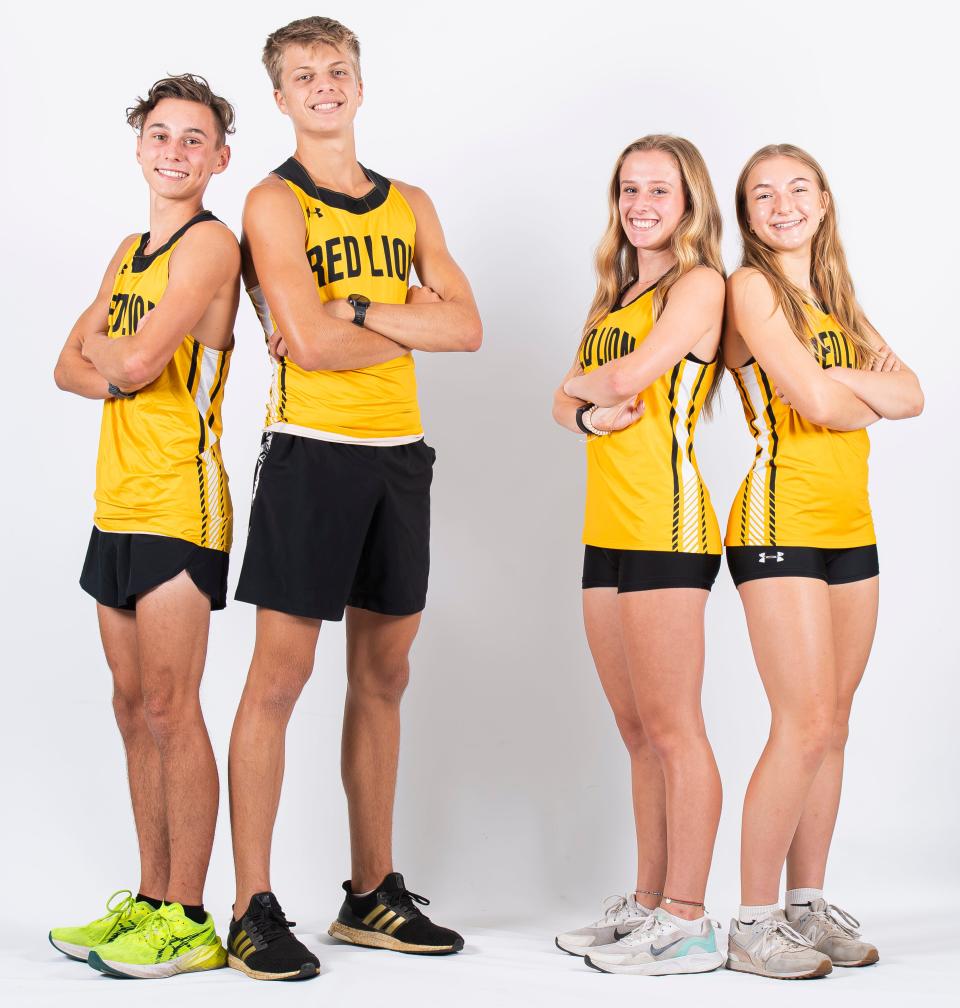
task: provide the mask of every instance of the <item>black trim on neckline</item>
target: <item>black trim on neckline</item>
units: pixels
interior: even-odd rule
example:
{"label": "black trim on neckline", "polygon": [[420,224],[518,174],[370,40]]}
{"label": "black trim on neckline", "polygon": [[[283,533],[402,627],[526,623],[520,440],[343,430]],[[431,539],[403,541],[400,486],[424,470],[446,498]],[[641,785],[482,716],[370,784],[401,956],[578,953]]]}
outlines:
{"label": "black trim on neckline", "polygon": [[709,361],[704,361],[691,352],[685,355],[685,359],[703,366],[709,366],[717,362],[719,358],[719,348],[713,359]]}
{"label": "black trim on neckline", "polygon": [[169,250],[194,224],[207,221],[219,221],[210,210],[202,210],[180,228],[159,248],[148,254],[143,252],[150,239],[150,231],[142,234],[132,259],[131,268],[131,273],[140,273],[147,269],[157,257]]}
{"label": "black trim on neckline", "polygon": [[318,186],[303,165],[291,156],[286,162],[274,170],[273,174],[294,184],[310,197],[332,208],[343,210],[357,215],[378,209],[386,200],[392,183],[386,178],[360,164],[360,168],[374,187],[362,197],[355,197]]}
{"label": "black trim on neckline", "polygon": [[[611,310],[611,314],[626,308],[632,305],[648,294],[655,290],[660,281],[659,280],[627,302],[623,304],[619,304]],[[620,298],[625,291],[631,284],[621,292]],[[620,299],[618,296],[618,303]]]}

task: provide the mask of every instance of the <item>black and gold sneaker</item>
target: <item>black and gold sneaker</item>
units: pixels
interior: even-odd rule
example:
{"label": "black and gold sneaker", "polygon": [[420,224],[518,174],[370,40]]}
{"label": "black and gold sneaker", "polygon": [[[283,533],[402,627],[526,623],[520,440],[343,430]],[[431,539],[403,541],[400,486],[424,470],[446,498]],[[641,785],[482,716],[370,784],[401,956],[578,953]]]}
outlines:
{"label": "black and gold sneaker", "polygon": [[374,892],[364,896],[353,895],[349,879],[342,884],[346,897],[336,921],[331,924],[328,932],[332,937],[351,944],[415,954],[444,955],[459,952],[464,946],[464,939],[454,931],[436,925],[418,909],[417,905],[429,905],[429,900],[408,890],[400,873],[393,872],[387,875]]}
{"label": "black and gold sneaker", "polygon": [[254,894],[247,910],[239,920],[231,920],[227,945],[228,965],[257,980],[296,980],[312,978],[320,973],[320,961],[291,932],[296,923],[287,921],[275,896],[269,892]]}

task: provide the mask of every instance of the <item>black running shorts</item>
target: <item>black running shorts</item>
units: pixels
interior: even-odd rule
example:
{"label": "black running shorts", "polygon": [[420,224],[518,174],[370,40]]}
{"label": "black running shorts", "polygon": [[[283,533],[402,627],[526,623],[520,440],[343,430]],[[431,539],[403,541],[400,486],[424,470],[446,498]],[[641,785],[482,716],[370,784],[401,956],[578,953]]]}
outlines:
{"label": "black running shorts", "polygon": [[602,587],[616,587],[619,593],[666,588],[694,588],[710,590],[718,573],[721,561],[721,554],[704,554],[664,551],[609,549],[586,545],[585,549],[582,582],[583,589]]}
{"label": "black running shorts", "polygon": [[878,555],[876,545],[839,549],[790,546],[738,546],[726,548],[727,563],[734,582],[738,586],[748,580],[773,577],[804,577],[824,580],[830,585],[849,583],[874,577],[879,574]]}
{"label": "black running shorts", "polygon": [[94,526],[80,579],[81,587],[103,605],[124,610],[135,610],[137,596],[174,578],[183,571],[187,571],[196,586],[209,597],[212,610],[220,610],[226,606],[229,556],[228,552],[202,547],[181,539],[150,534],[104,532]]}
{"label": "black running shorts", "polygon": [[435,451],[422,441],[387,447],[335,443],[284,433],[265,432],[255,471],[248,538],[236,595],[236,599],[293,615],[325,620],[341,620],[346,605],[388,615],[406,615],[421,612],[425,605],[429,564],[430,489]]}

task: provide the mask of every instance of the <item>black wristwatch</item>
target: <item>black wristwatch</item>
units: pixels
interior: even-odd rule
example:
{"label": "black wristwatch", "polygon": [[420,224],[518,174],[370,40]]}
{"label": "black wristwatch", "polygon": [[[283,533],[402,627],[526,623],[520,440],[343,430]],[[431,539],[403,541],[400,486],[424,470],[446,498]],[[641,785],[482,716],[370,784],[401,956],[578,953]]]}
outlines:
{"label": "black wristwatch", "polygon": [[594,433],[586,427],[583,422],[583,415],[586,411],[594,408],[594,403],[585,403],[585,404],[577,408],[575,418],[577,426],[584,434],[589,435]]}
{"label": "black wristwatch", "polygon": [[108,392],[111,397],[122,399],[132,399],[136,397],[137,392],[124,392],[117,386],[109,382],[108,387]]}
{"label": "black wristwatch", "polygon": [[352,294],[348,296],[347,301],[354,309],[354,313],[353,324],[363,328],[365,322],[365,316],[368,308],[371,302],[369,298],[360,294]]}

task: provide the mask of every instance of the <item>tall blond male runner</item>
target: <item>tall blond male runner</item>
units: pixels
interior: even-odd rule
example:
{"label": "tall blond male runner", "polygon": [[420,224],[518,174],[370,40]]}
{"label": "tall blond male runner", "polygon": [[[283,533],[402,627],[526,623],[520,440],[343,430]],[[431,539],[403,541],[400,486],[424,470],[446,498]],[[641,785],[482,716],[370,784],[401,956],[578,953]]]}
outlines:
{"label": "tall blond male runner", "polygon": [[202,206],[210,178],[224,171],[231,159],[225,136],[233,131],[234,109],[201,78],[188,74],[159,81],[128,112],[128,122],[137,132],[136,154],[150,193],[149,232],[125,237],[110,261],[96,297],[71,330],[57,364],[54,378],[62,390],[104,402],[96,477],[94,523],[80,585],[95,598],[105,656],[113,676],[115,713],[125,749],[142,868],[137,895],[121,890],[102,917],[81,928],[54,928],[49,939],[59,950],[106,973],[132,977],[158,977],[225,965],[225,953],[202,900],[218,807],[218,775],[199,700],[211,610],[224,607],[233,515],[220,448],[223,399],[239,296],[240,250],[234,234]]}
{"label": "tall blond male runner", "polygon": [[[412,351],[470,351],[481,345],[481,323],[468,282],[448,251],[436,212],[424,191],[360,166],[355,152],[354,119],[363,99],[358,40],[348,28],[328,18],[312,17],[293,22],[268,37],[263,55],[279,110],[291,119],[296,138],[296,153],[251,191],[244,212],[244,280],[262,320],[275,365],[256,475],[249,536],[236,598],[258,605],[255,652],[235,723],[230,748],[230,789],[237,890],[228,948],[231,965],[260,980],[316,975],[319,962],[294,936],[270,885],[270,842],[281,792],[286,725],[313,667],[321,621],[346,619],[348,687],[342,738],[342,776],[348,802],[352,863],[342,908],[329,933],[341,940],[368,947],[427,954],[459,952],[463,938],[432,923],[418,908],[428,901],[408,890],[392,859],[392,817],[398,761],[400,700],[408,679],[408,656],[425,602],[429,557],[429,491],[435,452],[423,442]],[[424,286],[410,285],[412,267]]]}

